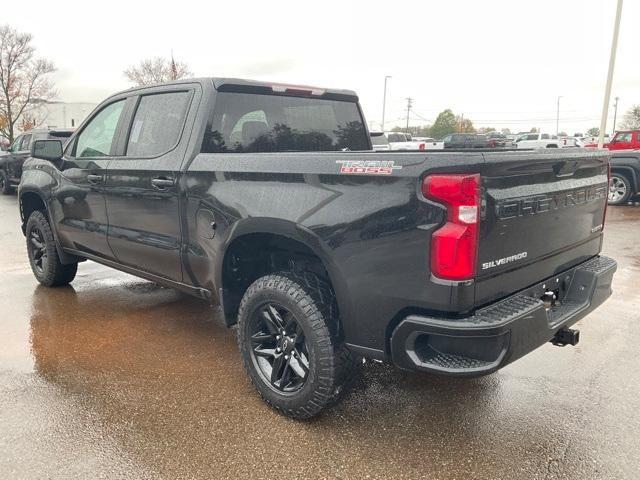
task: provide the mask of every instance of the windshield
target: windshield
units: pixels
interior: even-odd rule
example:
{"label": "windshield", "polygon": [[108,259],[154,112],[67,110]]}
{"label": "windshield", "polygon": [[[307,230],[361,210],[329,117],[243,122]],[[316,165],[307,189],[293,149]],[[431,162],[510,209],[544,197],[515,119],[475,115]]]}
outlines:
{"label": "windshield", "polygon": [[208,153],[227,152],[257,152],[369,150],[368,137],[357,104],[353,102],[274,95],[224,92],[218,92],[211,123],[203,141],[202,152]]}

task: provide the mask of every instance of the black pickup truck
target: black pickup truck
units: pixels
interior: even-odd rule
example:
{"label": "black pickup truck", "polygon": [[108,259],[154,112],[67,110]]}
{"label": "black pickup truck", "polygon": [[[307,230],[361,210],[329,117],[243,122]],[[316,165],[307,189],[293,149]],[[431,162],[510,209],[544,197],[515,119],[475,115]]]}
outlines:
{"label": "black pickup truck", "polygon": [[59,139],[64,142],[71,136],[73,130],[69,129],[37,129],[27,131],[18,136],[11,145],[7,153],[0,155],[0,194],[8,195],[13,192],[15,187],[19,185],[24,161],[29,157],[31,147],[36,140],[51,139]]}
{"label": "black pickup truck", "polygon": [[462,376],[490,374],[549,341],[559,345],[576,344],[579,332],[568,328],[602,303],[610,294],[616,262],[600,255],[608,189],[608,153],[600,151],[494,151],[374,152],[355,92],[211,77],[131,90],[114,95],[98,106],[64,146],[56,140],[35,141],[19,187],[20,208],[30,263],[38,282],[51,287],[72,282],[79,262],[88,259],[189,293],[222,307],[227,325],[237,325],[237,337],[245,369],[261,396],[273,407],[294,418],[309,418],[338,400],[349,385],[360,357],[390,362],[402,368]]}

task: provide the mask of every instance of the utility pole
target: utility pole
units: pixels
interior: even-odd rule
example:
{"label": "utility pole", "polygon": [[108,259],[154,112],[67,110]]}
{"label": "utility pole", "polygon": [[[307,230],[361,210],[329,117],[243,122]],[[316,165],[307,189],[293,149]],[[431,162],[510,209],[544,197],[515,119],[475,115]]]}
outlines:
{"label": "utility pole", "polygon": [[406,126],[406,133],[409,133],[409,116],[412,105],[413,100],[410,96],[406,98],[407,102],[407,107]]}
{"label": "utility pole", "polygon": [[385,76],[384,81],[383,105],[382,112],[382,116],[381,131],[385,131],[385,123],[386,103],[387,83],[388,79],[393,78],[390,76]]}
{"label": "utility pole", "polygon": [[563,96],[558,96],[557,101],[557,109],[556,128],[556,136],[560,135],[559,134],[559,125],[560,107],[560,101],[562,97]]}
{"label": "utility pole", "polygon": [[618,0],[614,27],[609,66],[602,111],[598,148],[602,148],[604,144],[604,138],[609,107],[616,56],[622,10],[623,0]]}
{"label": "utility pole", "polygon": [[615,135],[616,131],[616,127],[617,113],[618,107],[619,97],[615,97],[614,111],[613,128],[613,135]]}

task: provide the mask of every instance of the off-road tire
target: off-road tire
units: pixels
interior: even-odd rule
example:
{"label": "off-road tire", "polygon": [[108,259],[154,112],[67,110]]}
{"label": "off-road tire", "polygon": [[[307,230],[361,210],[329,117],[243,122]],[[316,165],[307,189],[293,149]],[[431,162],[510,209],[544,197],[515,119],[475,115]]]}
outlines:
{"label": "off-road tire", "polygon": [[[73,281],[76,275],[78,263],[64,264],[61,263],[56,246],[55,239],[49,223],[44,214],[40,211],[34,211],[30,216],[27,222],[25,233],[26,233],[28,255],[31,267],[34,275],[40,284],[47,287],[52,287],[66,285]],[[43,245],[39,252],[44,252],[45,258],[39,267],[37,263],[36,256],[39,250],[35,243]],[[41,240],[34,243],[33,232],[37,232],[38,236]]]}
{"label": "off-road tire", "polygon": [[[341,332],[335,295],[330,285],[312,273],[279,272],[259,278],[246,290],[239,307],[237,336],[244,367],[253,384],[264,401],[278,411],[289,417],[300,420],[308,419],[317,415],[326,408],[338,402],[352,385],[357,364],[353,355],[344,345]],[[304,385],[296,393],[286,395],[275,390],[266,378],[262,376],[253,360],[250,325],[252,316],[266,303],[276,302],[290,311],[304,331],[306,344],[309,350],[309,370]]]}
{"label": "off-road tire", "polygon": [[8,176],[4,170],[0,170],[0,194],[5,195],[9,195],[13,192],[13,188],[11,186]]}

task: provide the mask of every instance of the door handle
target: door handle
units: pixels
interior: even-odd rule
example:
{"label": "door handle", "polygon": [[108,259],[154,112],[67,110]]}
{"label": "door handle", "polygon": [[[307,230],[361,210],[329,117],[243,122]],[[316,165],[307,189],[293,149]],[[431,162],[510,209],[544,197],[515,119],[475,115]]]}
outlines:
{"label": "door handle", "polygon": [[162,178],[156,178],[151,180],[152,186],[158,190],[165,190],[174,186],[175,182],[174,179],[170,178],[166,178],[160,177]]}
{"label": "door handle", "polygon": [[104,180],[104,176],[102,175],[89,174],[88,176],[87,174],[87,180],[90,184],[94,184],[93,185],[102,183]]}

